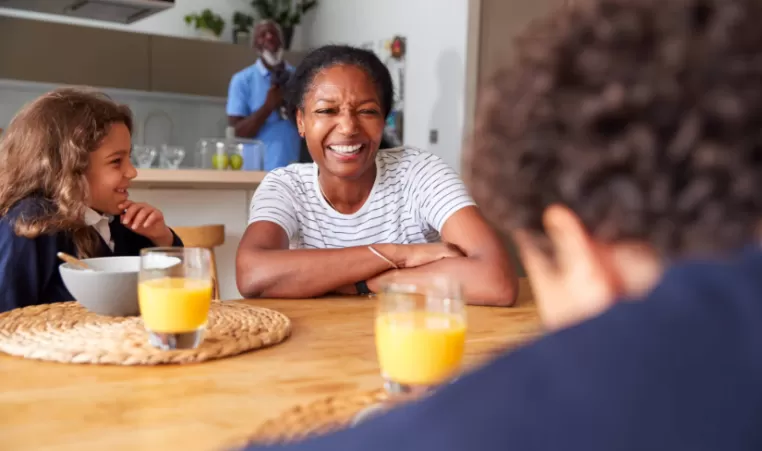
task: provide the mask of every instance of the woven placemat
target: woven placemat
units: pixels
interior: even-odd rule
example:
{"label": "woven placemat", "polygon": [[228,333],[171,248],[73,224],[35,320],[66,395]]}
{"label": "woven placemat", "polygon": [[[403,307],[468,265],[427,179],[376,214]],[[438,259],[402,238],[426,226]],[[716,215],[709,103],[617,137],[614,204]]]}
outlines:
{"label": "woven placemat", "polygon": [[68,302],[25,307],[0,314],[0,351],[25,358],[71,363],[131,365],[147,365],[189,363],[198,362],[230,356],[279,343],[289,336],[291,329],[290,319],[279,312],[242,303],[213,301],[210,311],[203,343],[196,349],[164,351],[152,347],[148,342],[148,337],[140,317],[115,317],[101,316],[88,311],[76,302]]}
{"label": "woven placemat", "polygon": [[359,412],[368,407],[386,400],[387,396],[384,390],[376,390],[369,392],[357,393],[333,396],[325,398],[303,405],[297,405],[266,421],[246,440],[242,444],[254,443],[259,444],[268,444],[281,443],[301,440],[311,436],[323,434],[348,427]]}

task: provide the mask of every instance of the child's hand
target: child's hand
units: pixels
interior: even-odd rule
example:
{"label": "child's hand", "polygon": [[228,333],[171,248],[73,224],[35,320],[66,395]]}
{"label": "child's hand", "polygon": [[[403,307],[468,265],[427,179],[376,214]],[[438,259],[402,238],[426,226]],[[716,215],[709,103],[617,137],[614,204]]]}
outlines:
{"label": "child's hand", "polygon": [[121,221],[124,225],[137,233],[150,239],[158,246],[171,246],[173,242],[173,234],[165,222],[162,212],[154,207],[145,203],[137,203],[130,201],[126,201],[118,207],[125,212],[121,216]]}

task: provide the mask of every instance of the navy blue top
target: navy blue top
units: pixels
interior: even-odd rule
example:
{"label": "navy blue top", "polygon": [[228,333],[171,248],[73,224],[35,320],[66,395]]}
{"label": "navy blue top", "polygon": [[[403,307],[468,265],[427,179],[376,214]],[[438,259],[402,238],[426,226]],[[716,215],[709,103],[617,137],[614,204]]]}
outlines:
{"label": "navy blue top", "polygon": [[[32,239],[18,236],[14,231],[14,221],[20,215],[31,217],[41,214],[45,208],[45,202],[37,198],[26,198],[13,207],[6,216],[0,219],[0,312],[26,306],[74,300],[62,282],[58,269],[61,262],[56,255],[58,251],[76,255],[76,249],[70,233],[64,232],[42,235]],[[138,256],[141,249],[156,246],[151,240],[135,233],[116,218],[110,224],[111,237],[114,242],[114,252],[102,239],[98,256]],[[183,246],[182,241],[173,232],[173,246]]]}
{"label": "navy blue top", "polygon": [[762,450],[762,253],[754,249],[729,262],[690,262],[669,270],[658,287],[642,301],[619,304],[597,318],[547,336],[455,382],[428,399],[398,409],[355,428],[280,449],[296,451],[431,451],[529,451],[573,450],[588,451]]}

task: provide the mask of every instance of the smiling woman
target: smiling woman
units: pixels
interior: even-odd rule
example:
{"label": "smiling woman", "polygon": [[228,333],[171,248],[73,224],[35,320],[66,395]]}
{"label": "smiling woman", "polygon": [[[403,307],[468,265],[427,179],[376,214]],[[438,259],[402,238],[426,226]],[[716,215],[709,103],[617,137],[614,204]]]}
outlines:
{"label": "smiling woman", "polygon": [[516,292],[516,276],[500,241],[486,223],[455,172],[436,156],[424,151],[406,148],[379,150],[386,118],[391,108],[393,91],[391,78],[385,66],[372,52],[345,46],[325,46],[310,52],[296,70],[287,88],[289,112],[306,144],[314,163],[296,164],[273,171],[266,176],[252,199],[249,226],[239,246],[237,261],[238,288],[244,296],[309,297],[330,293],[365,294],[378,290],[385,280],[402,275],[413,279],[434,274],[444,274],[462,283],[465,297],[473,304],[512,305]]}

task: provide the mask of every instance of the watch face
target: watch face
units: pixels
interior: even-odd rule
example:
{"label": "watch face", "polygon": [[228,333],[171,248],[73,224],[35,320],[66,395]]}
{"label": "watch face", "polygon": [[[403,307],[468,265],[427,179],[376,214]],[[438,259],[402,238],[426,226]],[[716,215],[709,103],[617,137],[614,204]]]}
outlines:
{"label": "watch face", "polygon": [[359,295],[364,295],[371,294],[370,290],[369,290],[366,281],[356,282],[355,286]]}

